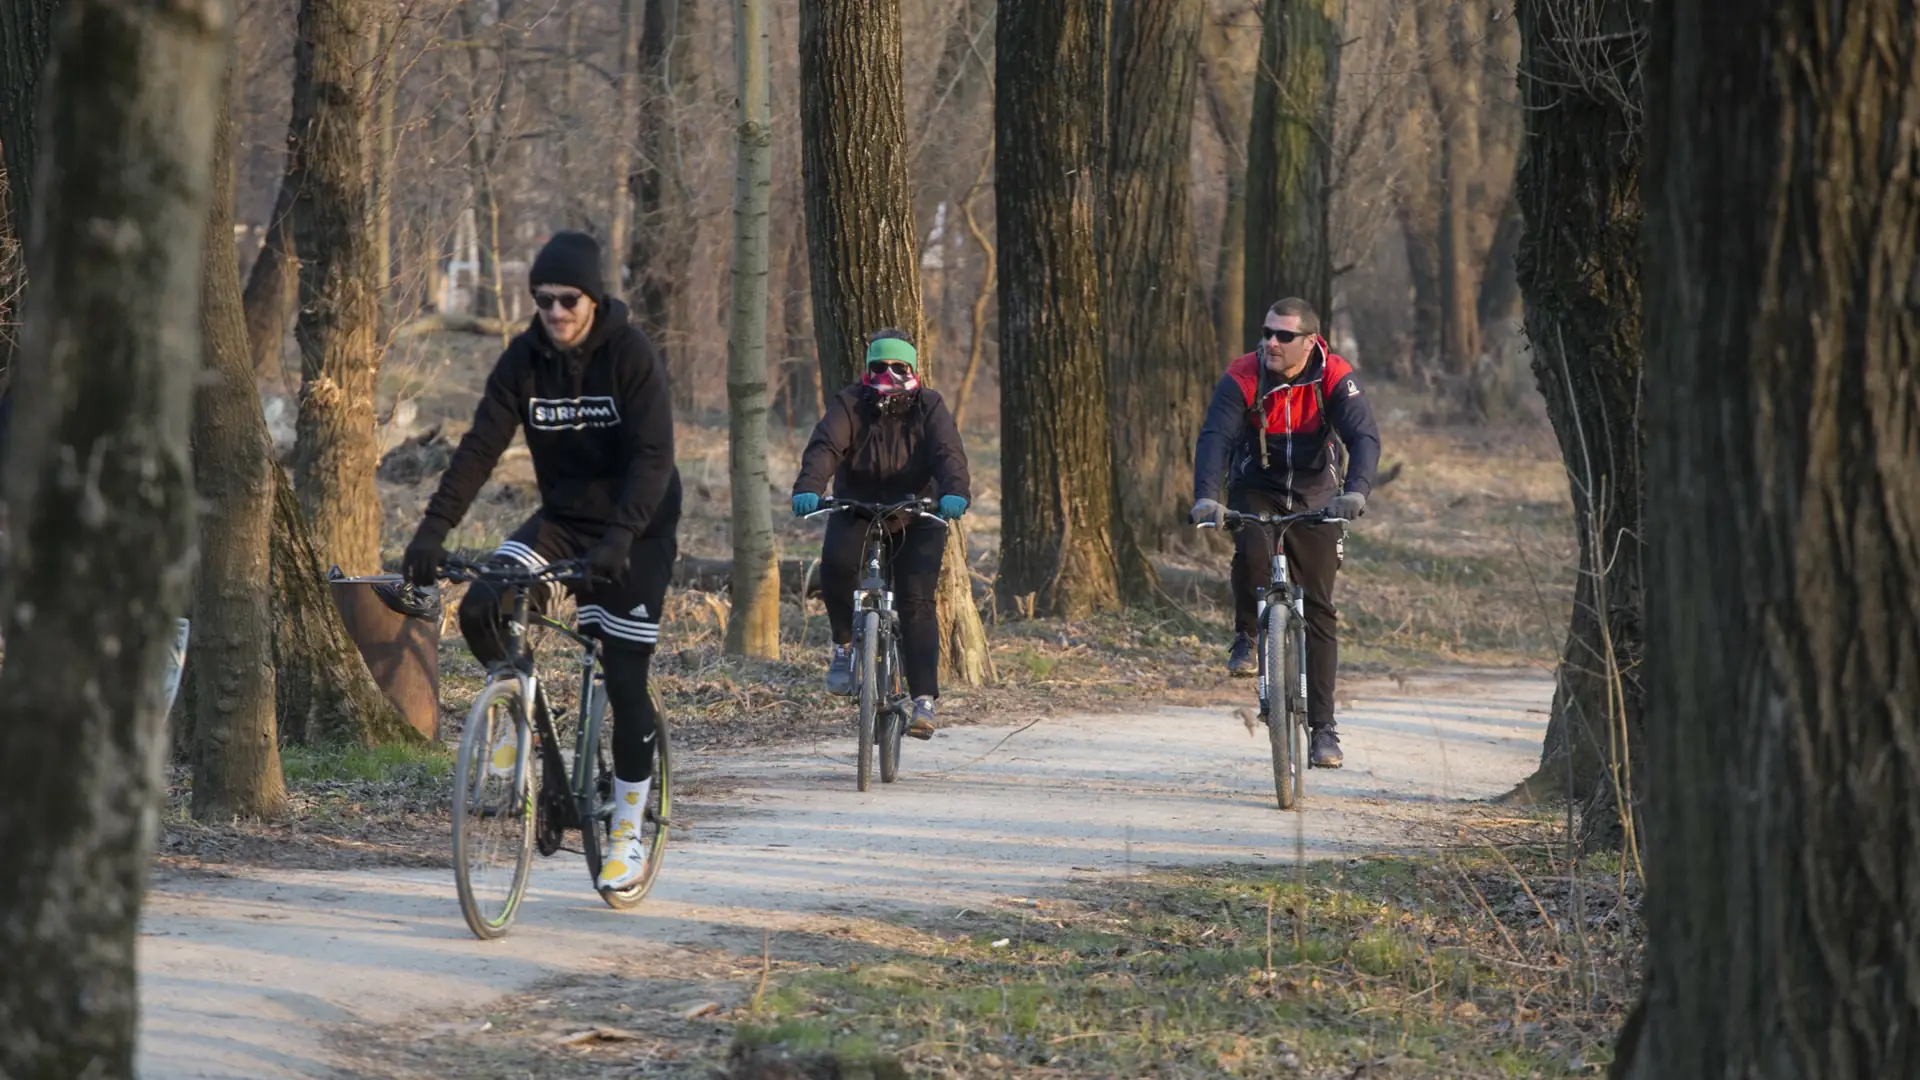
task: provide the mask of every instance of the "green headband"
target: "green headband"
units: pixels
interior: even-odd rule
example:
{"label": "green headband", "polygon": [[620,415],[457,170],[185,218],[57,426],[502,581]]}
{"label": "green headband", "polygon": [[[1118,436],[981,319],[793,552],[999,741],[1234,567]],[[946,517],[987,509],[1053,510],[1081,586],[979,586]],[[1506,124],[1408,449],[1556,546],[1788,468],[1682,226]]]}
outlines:
{"label": "green headband", "polygon": [[869,344],[866,357],[868,364],[877,361],[906,363],[909,367],[917,366],[917,352],[912,344],[904,340],[896,338],[881,338],[873,341]]}

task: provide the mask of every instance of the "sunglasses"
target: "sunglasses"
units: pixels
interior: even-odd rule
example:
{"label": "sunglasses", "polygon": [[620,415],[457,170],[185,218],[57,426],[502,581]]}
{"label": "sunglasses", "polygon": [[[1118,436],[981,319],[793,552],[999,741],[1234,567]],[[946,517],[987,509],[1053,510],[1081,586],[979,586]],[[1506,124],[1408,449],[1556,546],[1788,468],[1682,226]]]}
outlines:
{"label": "sunglasses", "polygon": [[536,292],[533,297],[536,305],[542,311],[550,310],[556,303],[564,310],[572,311],[585,296],[580,293],[557,294],[548,292]]}
{"label": "sunglasses", "polygon": [[1263,339],[1274,340],[1281,344],[1288,344],[1301,338],[1310,337],[1309,333],[1305,331],[1281,329],[1270,327],[1263,327],[1262,332]]}
{"label": "sunglasses", "polygon": [[913,368],[904,362],[893,362],[875,361],[868,364],[868,370],[870,374],[879,375],[889,372],[902,379],[912,376]]}

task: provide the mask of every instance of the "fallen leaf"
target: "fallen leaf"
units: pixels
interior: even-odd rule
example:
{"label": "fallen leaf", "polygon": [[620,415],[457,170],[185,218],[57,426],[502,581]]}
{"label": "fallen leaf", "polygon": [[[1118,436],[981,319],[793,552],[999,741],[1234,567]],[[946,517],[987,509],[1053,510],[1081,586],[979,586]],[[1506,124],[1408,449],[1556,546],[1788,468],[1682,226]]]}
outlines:
{"label": "fallen leaf", "polygon": [[636,1041],[645,1038],[641,1034],[623,1029],[601,1026],[558,1037],[556,1041],[559,1046],[578,1046],[598,1042],[615,1042]]}
{"label": "fallen leaf", "polygon": [[691,1004],[682,1008],[680,1015],[683,1020],[691,1020],[719,1013],[722,1009],[722,1005],[715,1001],[705,1001]]}

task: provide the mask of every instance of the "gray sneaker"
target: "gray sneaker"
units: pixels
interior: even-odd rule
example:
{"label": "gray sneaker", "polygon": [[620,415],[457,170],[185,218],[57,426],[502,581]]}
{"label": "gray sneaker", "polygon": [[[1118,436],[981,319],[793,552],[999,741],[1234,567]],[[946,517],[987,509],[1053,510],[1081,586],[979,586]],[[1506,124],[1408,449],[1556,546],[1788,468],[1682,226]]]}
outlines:
{"label": "gray sneaker", "polygon": [[915,699],[911,722],[906,732],[909,736],[923,740],[930,740],[936,731],[934,700],[928,696]]}
{"label": "gray sneaker", "polygon": [[851,645],[841,646],[837,645],[832,648],[832,656],[826,678],[826,687],[829,693],[844,696],[851,695],[854,691],[852,666],[853,658],[853,650]]}

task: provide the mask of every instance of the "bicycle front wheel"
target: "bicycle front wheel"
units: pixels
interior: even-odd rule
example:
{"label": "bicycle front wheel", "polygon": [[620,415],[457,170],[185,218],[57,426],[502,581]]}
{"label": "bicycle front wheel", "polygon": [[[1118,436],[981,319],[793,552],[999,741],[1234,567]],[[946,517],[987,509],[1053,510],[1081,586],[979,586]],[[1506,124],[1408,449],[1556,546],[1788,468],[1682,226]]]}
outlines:
{"label": "bicycle front wheel", "polygon": [[904,697],[899,684],[901,677],[897,639],[890,633],[884,653],[886,660],[881,676],[884,688],[882,721],[878,735],[878,744],[881,782],[890,784],[897,781],[902,741],[906,725]]}
{"label": "bicycle front wheel", "polygon": [[867,611],[861,617],[855,675],[859,691],[857,790],[864,793],[870,789],[879,709],[883,694],[879,681],[876,661],[879,632],[879,612]]}
{"label": "bicycle front wheel", "polygon": [[1279,810],[1295,809],[1300,792],[1300,761],[1296,726],[1291,705],[1293,672],[1287,646],[1291,638],[1287,626],[1287,609],[1281,603],[1270,603],[1267,608],[1266,623],[1262,631],[1263,661],[1267,684],[1267,716],[1275,787]]}
{"label": "bicycle front wheel", "polygon": [[456,883],[462,913],[473,934],[482,939],[494,939],[507,933],[525,891],[533,853],[534,828],[532,739],[527,705],[518,680],[505,677],[488,683],[470,711],[462,737],[453,793],[453,847]]}

